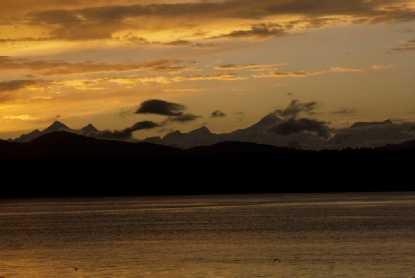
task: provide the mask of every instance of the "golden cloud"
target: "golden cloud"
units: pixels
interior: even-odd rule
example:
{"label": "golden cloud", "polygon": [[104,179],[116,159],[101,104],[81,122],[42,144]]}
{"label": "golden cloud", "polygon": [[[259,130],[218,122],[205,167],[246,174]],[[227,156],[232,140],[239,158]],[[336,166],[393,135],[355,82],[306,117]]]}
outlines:
{"label": "golden cloud", "polygon": [[366,71],[364,69],[345,67],[332,67],[330,68],[325,70],[313,71],[277,71],[262,73],[254,75],[254,78],[260,78],[258,79],[265,78],[302,78],[329,74],[338,73],[362,73]]}
{"label": "golden cloud", "polygon": [[[224,37],[229,38],[265,38],[283,35],[298,25],[308,28],[312,28],[332,24],[338,18],[347,17],[356,23],[367,22],[406,21],[415,19],[414,0],[375,0],[371,1],[363,0],[323,0],[319,1],[307,0],[270,0],[254,1],[250,0],[196,1],[167,1],[157,0],[147,1],[119,0],[112,1],[106,0],[90,1],[82,0],[68,1],[46,0],[41,2],[34,0],[25,0],[15,1],[5,0],[0,3],[0,13],[3,17],[3,25],[12,25],[19,26],[25,29],[40,29],[33,37],[24,32],[16,39],[29,40],[45,39],[56,40],[81,40],[110,39],[114,38],[114,34],[127,30],[134,30],[144,34],[143,39],[148,40],[146,36],[146,30],[171,30],[170,35],[176,36],[178,30],[183,30],[182,34],[188,38],[176,38],[175,41],[192,41],[196,36],[200,39]],[[221,30],[215,34],[213,25],[222,26]],[[2,34],[1,39],[10,39],[10,34]],[[166,42],[164,34],[161,42]],[[192,32],[199,34],[191,36]],[[274,20],[269,22],[270,17]]]}
{"label": "golden cloud", "polygon": [[20,59],[8,57],[0,57],[0,71],[18,71],[33,72],[37,74],[46,76],[84,73],[111,72],[142,71],[164,71],[175,72],[183,70],[187,68],[186,64],[181,66],[179,61],[167,60],[159,60],[141,63],[142,64],[108,64],[89,62],[72,63],[61,61],[44,61],[24,59],[20,58]]}

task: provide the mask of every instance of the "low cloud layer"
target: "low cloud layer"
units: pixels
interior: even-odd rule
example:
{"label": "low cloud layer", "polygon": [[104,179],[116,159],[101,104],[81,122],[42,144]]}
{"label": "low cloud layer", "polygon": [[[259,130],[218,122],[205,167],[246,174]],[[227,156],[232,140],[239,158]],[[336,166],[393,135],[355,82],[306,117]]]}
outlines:
{"label": "low cloud layer", "polygon": [[169,117],[168,121],[167,122],[187,123],[192,122],[201,118],[201,116],[196,115],[188,113],[180,115]]}
{"label": "low cloud layer", "polygon": [[299,116],[301,114],[313,114],[315,111],[317,107],[317,102],[301,102],[298,100],[294,100],[284,109],[275,111],[275,114],[284,118],[295,118]]}
{"label": "low cloud layer", "polygon": [[251,27],[250,29],[246,30],[237,30],[227,34],[220,36],[216,38],[227,38],[248,39],[264,39],[268,38],[273,37],[283,36],[287,34],[283,27],[273,24],[259,24]]}
{"label": "low cloud layer", "polygon": [[279,135],[286,136],[299,133],[310,133],[323,138],[329,138],[331,134],[330,128],[327,123],[319,120],[299,116],[306,115],[311,115],[315,114],[318,104],[317,102],[302,102],[298,100],[294,100],[284,109],[278,109],[273,113],[281,118],[283,120],[270,130]]}
{"label": "low cloud layer", "polygon": [[298,133],[306,132],[311,133],[323,138],[329,138],[331,133],[330,134],[330,129],[325,122],[320,121],[312,119],[304,118],[298,119],[292,118],[283,122],[272,129],[273,132],[280,135],[290,135]]}
{"label": "low cloud layer", "polygon": [[123,130],[115,131],[105,131],[100,134],[101,137],[109,139],[116,139],[120,140],[131,139],[133,135],[134,132],[142,130],[147,130],[154,129],[161,126],[161,125],[151,121],[141,121],[143,122],[138,122],[131,126]]}

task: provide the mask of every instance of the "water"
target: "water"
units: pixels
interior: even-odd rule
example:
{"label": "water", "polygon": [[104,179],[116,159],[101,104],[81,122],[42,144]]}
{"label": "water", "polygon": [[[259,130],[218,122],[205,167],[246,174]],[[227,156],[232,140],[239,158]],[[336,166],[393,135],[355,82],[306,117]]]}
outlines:
{"label": "water", "polygon": [[0,201],[0,277],[169,277],[346,277],[415,277],[415,194],[405,193],[383,193],[379,194],[351,194],[236,196],[100,199]]}

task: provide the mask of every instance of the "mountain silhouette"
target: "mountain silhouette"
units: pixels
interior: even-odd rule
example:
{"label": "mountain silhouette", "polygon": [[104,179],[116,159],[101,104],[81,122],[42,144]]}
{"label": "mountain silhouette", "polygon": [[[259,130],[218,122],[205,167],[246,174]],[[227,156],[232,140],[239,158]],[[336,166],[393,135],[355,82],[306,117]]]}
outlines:
{"label": "mountain silhouette", "polygon": [[68,131],[71,129],[63,123],[59,121],[55,121],[48,127],[42,132],[47,133],[48,133],[60,131]]}
{"label": "mountain silhouette", "polygon": [[94,125],[90,124],[87,125],[80,129],[80,134],[91,137],[95,137],[99,135],[100,132],[99,131]]}
{"label": "mountain silhouette", "polygon": [[[206,127],[202,127],[186,133],[178,131],[174,131],[162,137],[153,137],[143,140],[143,142],[162,145],[184,149],[189,149],[200,146],[207,146],[216,144],[222,142],[242,142],[276,146],[281,147],[314,150],[334,149],[357,148],[368,148],[379,147],[392,144],[398,144],[415,139],[415,123],[396,123],[389,120],[382,122],[358,122],[347,128],[339,128],[333,130],[333,136],[329,137],[322,137],[321,134],[304,130],[290,131],[292,127],[288,126],[290,133],[286,133],[287,125],[296,124],[300,127],[305,124],[320,124],[317,122],[311,122],[307,119],[300,119],[301,122],[290,122],[280,117],[275,113],[271,113],[250,126],[241,129],[226,133],[218,134],[212,132]],[[22,143],[31,141],[39,137],[52,132],[60,131],[64,131],[89,137],[101,139],[108,139],[132,142],[137,142],[140,140],[127,136],[119,136],[122,132],[108,133],[108,131],[100,131],[94,125],[89,124],[79,130],[72,129],[57,120],[50,126],[42,131],[36,130],[32,132],[21,136],[13,141]],[[284,125],[284,133],[274,132]]]}
{"label": "mountain silhouette", "polygon": [[[31,159],[42,159],[40,160],[55,159],[63,160],[72,159],[93,160],[104,159],[108,160],[121,159],[133,159],[137,160],[150,157],[152,159],[162,156],[176,153],[179,151],[170,147],[159,145],[144,143],[130,143],[118,141],[102,140],[90,137],[84,136],[69,132],[61,131],[46,134],[28,143],[19,145],[20,149],[29,154],[26,158]],[[26,154],[22,154],[24,158]]]}
{"label": "mountain silhouette", "polygon": [[14,141],[22,143],[26,142],[30,142],[42,136],[47,134],[61,131],[70,132],[75,132],[77,131],[71,129],[66,125],[63,123],[59,121],[55,121],[49,126],[43,130],[42,131],[38,130],[35,130],[27,134],[24,134],[14,140]]}
{"label": "mountain silhouette", "polygon": [[27,134],[24,134],[14,140],[14,141],[23,143],[25,142],[29,142],[39,137],[44,134],[39,130],[37,129]]}
{"label": "mountain silhouette", "polygon": [[204,146],[216,144],[220,142],[240,142],[260,144],[271,145],[281,147],[290,147],[294,145],[302,145],[303,148],[316,149],[323,148],[328,141],[313,134],[305,133],[300,133],[282,136],[272,132],[272,129],[283,121],[282,119],[273,113],[266,116],[256,123],[246,128],[223,134],[216,134],[211,132],[208,128],[204,127],[185,133],[177,131],[168,134],[162,138],[153,137],[145,140],[147,142],[155,143],[187,149],[200,146]]}
{"label": "mountain silhouette", "polygon": [[182,133],[178,131],[173,132],[168,134],[163,138],[158,138],[156,139],[152,138],[146,141],[180,148],[187,149],[197,146],[212,145],[219,142],[225,140],[222,136],[214,134],[206,127],[202,127],[187,133]]}
{"label": "mountain silhouette", "polygon": [[263,130],[270,129],[283,121],[283,120],[274,113],[272,113],[267,115],[258,122],[255,124],[249,127],[249,129],[254,130]]}
{"label": "mountain silhouette", "polygon": [[282,147],[313,150],[338,150],[350,148],[375,148],[393,144],[400,144],[408,141],[415,140],[415,123],[396,123],[389,120],[382,122],[375,122],[355,123],[351,127],[334,129],[333,136],[327,137],[323,137],[318,134],[304,131],[293,132],[289,134],[279,134],[274,131],[277,127],[288,122],[274,113],[266,116],[256,123],[245,128],[222,134],[217,134],[210,132],[207,128],[199,129],[187,133],[183,133],[176,131],[171,133],[162,138],[158,137],[150,138],[144,141],[187,149],[200,146],[204,146],[216,144],[220,142],[242,142],[276,146],[277,147]]}
{"label": "mountain silhouette", "polygon": [[[87,155],[96,150],[100,151],[100,155],[104,156],[125,149],[125,152],[119,156],[125,155],[131,157],[137,154],[141,155],[176,154],[201,153],[262,153],[266,152],[275,153],[296,153],[331,154],[354,153],[368,153],[395,152],[404,151],[408,153],[415,151],[415,140],[407,141],[400,144],[391,144],[376,148],[345,149],[341,150],[325,150],[321,151],[305,150],[298,150],[287,147],[279,147],[270,145],[236,141],[227,141],[185,149],[183,149],[144,142],[127,142],[121,141],[100,139],[82,135],[74,132],[69,132],[72,130],[62,125],[53,125],[59,129],[63,128],[62,127],[70,131],[59,131],[54,132],[50,131],[28,142],[22,143],[18,143],[15,141],[8,141],[0,140],[0,151],[10,153],[14,150],[28,150],[33,147],[28,156],[38,153],[66,153],[72,152],[72,156],[81,155]],[[187,135],[198,136],[215,135],[206,128],[201,128],[186,134],[176,132],[171,134],[170,136],[178,137]],[[69,147],[78,148],[69,151]],[[114,152],[113,148],[117,149]]]}
{"label": "mountain silhouette", "polygon": [[[12,182],[5,183],[0,190],[0,197],[69,196],[127,195],[148,194],[154,195],[167,194],[194,194],[296,192],[391,191],[415,190],[412,167],[415,162],[415,141],[375,148],[314,151],[243,142],[220,142],[215,144],[184,149],[142,142],[134,143],[110,140],[102,140],[65,131],[46,133],[30,142],[23,143],[0,141],[0,160],[3,176],[12,175]],[[208,135],[208,130],[202,129],[195,134]]]}

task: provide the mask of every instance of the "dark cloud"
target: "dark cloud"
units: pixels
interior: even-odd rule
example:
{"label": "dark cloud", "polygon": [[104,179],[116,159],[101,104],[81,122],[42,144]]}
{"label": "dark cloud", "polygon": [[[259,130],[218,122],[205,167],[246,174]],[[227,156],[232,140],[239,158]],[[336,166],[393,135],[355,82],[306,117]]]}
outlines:
{"label": "dark cloud", "polygon": [[183,114],[186,109],[185,105],[160,100],[152,99],[154,100],[150,100],[143,102],[136,112],[136,114],[152,114],[166,116],[183,116]]}
{"label": "dark cloud", "polygon": [[160,124],[155,123],[151,121],[141,121],[143,122],[138,122],[134,124],[134,125],[123,130],[117,131],[105,131],[101,133],[101,137],[111,139],[128,139],[132,138],[133,133],[137,131],[144,130],[154,129],[161,126]]}
{"label": "dark cloud", "polygon": [[331,114],[338,115],[349,115],[356,114],[357,111],[355,109],[351,108],[341,108],[343,109],[336,110],[331,112]]}
{"label": "dark cloud", "polygon": [[212,119],[213,118],[222,118],[227,116],[225,113],[219,110],[217,110],[213,112],[211,114]]}
{"label": "dark cloud", "polygon": [[177,41],[173,41],[166,43],[165,44],[165,45],[178,46],[187,46],[192,45],[192,42],[185,40],[175,40]]}
{"label": "dark cloud", "polygon": [[172,122],[185,123],[191,122],[197,120],[201,118],[202,117],[197,115],[191,114],[183,114],[181,115],[169,117],[168,122]]}
{"label": "dark cloud", "polygon": [[303,114],[310,115],[316,114],[315,113],[318,103],[313,101],[311,102],[301,102],[298,100],[293,100],[285,109],[277,110],[273,113],[277,116],[281,117],[281,121],[275,126],[270,130],[277,134],[286,136],[298,133],[311,133],[323,138],[329,138],[331,134],[330,128],[326,122],[320,121],[315,119],[305,118],[299,118],[299,116]]}
{"label": "dark cloud", "polygon": [[280,135],[290,135],[298,133],[302,133],[305,132],[314,134],[320,137],[326,138],[330,138],[330,129],[327,124],[327,123],[320,121],[312,119],[304,118],[299,119],[291,118],[277,125],[276,127],[272,128],[272,131]]}
{"label": "dark cloud", "polygon": [[281,67],[282,66],[286,66],[286,64],[224,64],[216,67],[215,68],[216,70],[227,71],[245,71],[243,70],[250,71],[257,71],[259,72]]}
{"label": "dark cloud", "polygon": [[0,56],[0,70],[17,70],[34,71],[38,74],[43,75],[56,75],[71,74],[84,73],[107,72],[145,71],[175,71],[184,69],[188,66],[180,65],[178,60],[157,60],[136,64],[111,64],[87,62],[72,63],[61,61],[33,60],[21,58],[16,58],[4,56]]}
{"label": "dark cloud", "polygon": [[142,103],[140,107],[137,109],[136,114],[153,114],[163,116],[167,116],[167,118],[162,125],[166,125],[170,123],[186,123],[194,121],[202,117],[200,116],[189,113],[186,113],[186,106],[181,104],[169,102],[162,100],[158,100],[154,99],[152,100],[148,100]]}
{"label": "dark cloud", "polygon": [[151,129],[159,127],[160,125],[151,121],[141,121],[143,122],[138,122],[126,130],[132,131],[132,132],[140,130]]}
{"label": "dark cloud", "polygon": [[276,36],[281,36],[286,35],[286,33],[285,29],[277,25],[260,24],[252,26],[250,30],[242,30],[234,31],[228,34],[217,37],[218,38],[251,38],[264,39]]}
{"label": "dark cloud", "polygon": [[9,92],[19,90],[25,88],[29,86],[34,85],[39,83],[39,81],[33,80],[13,80],[9,81],[6,81],[0,82],[0,92]]}
{"label": "dark cloud", "polygon": [[378,122],[358,122],[354,123],[351,127],[352,129],[355,128],[359,128],[376,127],[388,125],[392,125],[393,123],[393,121],[391,120],[384,120],[386,121]]}
{"label": "dark cloud", "polygon": [[14,92],[20,90],[24,89],[31,86],[39,85],[43,83],[47,83],[46,81],[36,80],[12,80],[10,81],[6,81],[0,82],[0,102],[6,102],[17,98],[20,96],[15,95]]}
{"label": "dark cloud", "polygon": [[156,45],[158,44],[168,46],[184,47],[203,48],[210,48],[215,46],[214,44],[210,43],[198,43],[186,40],[175,40],[177,41],[165,42],[166,43],[160,42],[155,41],[150,43]]}
{"label": "dark cloud", "polygon": [[43,42],[50,41],[50,38],[37,38],[25,37],[21,37],[17,39],[6,38],[2,38],[0,39],[0,43],[8,43],[25,42]]}
{"label": "dark cloud", "polygon": [[317,107],[317,102],[305,102],[303,103],[298,100],[293,100],[288,106],[288,107],[282,110],[276,110],[275,113],[277,115],[284,118],[297,118],[300,114],[304,113],[305,114],[314,114],[315,110]]}

